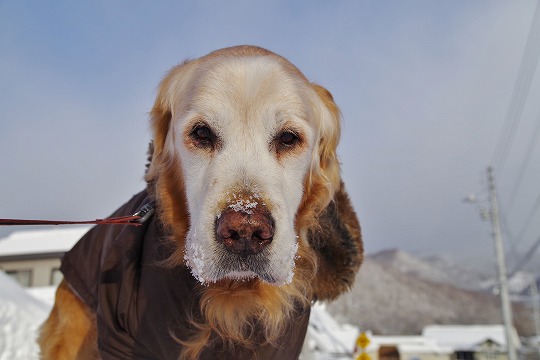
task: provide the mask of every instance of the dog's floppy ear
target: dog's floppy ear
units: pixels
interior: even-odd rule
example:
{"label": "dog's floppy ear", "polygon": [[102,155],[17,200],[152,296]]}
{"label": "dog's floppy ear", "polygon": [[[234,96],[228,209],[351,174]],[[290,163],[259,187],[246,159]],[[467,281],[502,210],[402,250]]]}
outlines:
{"label": "dog's floppy ear", "polygon": [[316,95],[316,99],[313,104],[314,108],[314,118],[316,118],[319,143],[315,145],[314,152],[312,158],[310,171],[306,179],[304,199],[299,212],[300,216],[297,220],[300,228],[312,228],[317,226],[317,217],[327,206],[333,198],[335,193],[340,187],[340,164],[337,156],[336,151],[340,136],[340,112],[332,97],[331,93],[322,86],[315,84],[310,84]]}
{"label": "dog's floppy ear", "polygon": [[340,136],[340,112],[329,91],[319,85],[311,84],[324,108],[320,109],[319,131],[320,142],[313,160],[310,177],[311,185],[306,187],[307,196],[305,206],[312,209],[313,223],[308,225],[308,240],[318,259],[318,271],[313,283],[313,294],[315,300],[332,300],[350,288],[354,282],[355,276],[363,260],[363,247],[359,222],[343,183],[341,179],[340,166],[336,151]]}
{"label": "dog's floppy ear", "polygon": [[[196,60],[185,62],[172,69],[164,78],[160,84],[155,102],[150,114],[153,139],[151,150],[152,154],[145,178],[150,193],[156,196],[157,204],[161,214],[160,221],[169,228],[171,233],[178,243],[177,250],[166,265],[174,266],[183,261],[183,242],[185,238],[185,233],[189,227],[189,217],[187,208],[182,201],[176,201],[180,199],[185,199],[185,193],[182,173],[174,149],[174,134],[171,127],[172,120],[182,107],[183,102],[189,101],[189,88],[195,67]],[[176,162],[176,167],[172,164]]]}
{"label": "dog's floppy ear", "polygon": [[319,168],[328,182],[331,191],[334,192],[340,188],[340,165],[336,151],[340,139],[341,129],[341,124],[340,120],[341,116],[340,111],[334,101],[333,97],[329,91],[320,85],[312,84],[313,88],[324,105],[324,108],[321,114],[320,128],[319,161]]}
{"label": "dog's floppy ear", "polygon": [[313,294],[315,300],[333,300],[341,294],[349,290],[354,282],[355,276],[363,260],[363,246],[360,225],[348,195],[342,182],[340,188],[336,193],[333,200],[318,217],[319,227],[308,232],[308,237],[310,245],[317,255],[318,261],[318,271],[313,283]]}
{"label": "dog's floppy ear", "polygon": [[187,61],[170,70],[160,83],[157,96],[150,114],[151,123],[151,127],[153,134],[153,154],[146,176],[147,183],[152,183],[157,177],[159,171],[160,165],[168,162],[172,160],[170,150],[167,146],[167,142],[169,137],[170,124],[176,110],[186,96],[194,66],[193,65],[194,61]]}
{"label": "dog's floppy ear", "polygon": [[341,115],[339,109],[334,101],[334,98],[330,92],[320,85],[312,84],[313,88],[324,105],[324,109],[321,113],[321,118],[319,128],[320,135],[319,154],[319,165],[321,170],[334,191],[340,188],[340,172],[339,161],[336,154],[336,150],[338,145],[341,134]]}

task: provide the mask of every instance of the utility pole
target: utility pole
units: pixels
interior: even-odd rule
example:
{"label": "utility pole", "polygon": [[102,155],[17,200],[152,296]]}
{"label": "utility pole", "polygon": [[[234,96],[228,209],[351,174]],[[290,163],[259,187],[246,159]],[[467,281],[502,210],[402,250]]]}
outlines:
{"label": "utility pole", "polygon": [[[536,282],[536,277],[532,276],[530,288],[532,305],[533,307],[533,311],[535,327],[536,336],[540,338],[540,309],[538,289]],[[538,347],[538,350],[540,354],[540,347]]]}
{"label": "utility pole", "polygon": [[499,213],[497,196],[493,171],[493,169],[490,165],[487,170],[487,176],[489,192],[490,208],[489,216],[491,221],[498,269],[502,315],[505,328],[509,360],[517,360],[515,345],[513,339],[513,322],[512,311],[509,296],[508,289],[507,274],[505,262]]}

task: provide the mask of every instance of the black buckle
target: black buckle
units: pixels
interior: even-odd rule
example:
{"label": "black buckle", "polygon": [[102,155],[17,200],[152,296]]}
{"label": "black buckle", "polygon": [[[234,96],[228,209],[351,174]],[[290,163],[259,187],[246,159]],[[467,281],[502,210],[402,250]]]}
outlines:
{"label": "black buckle", "polygon": [[145,222],[154,214],[155,210],[155,202],[156,201],[152,200],[151,201],[143,205],[140,210],[133,214],[133,216],[135,216],[140,217],[137,219],[132,221],[134,222],[143,223]]}

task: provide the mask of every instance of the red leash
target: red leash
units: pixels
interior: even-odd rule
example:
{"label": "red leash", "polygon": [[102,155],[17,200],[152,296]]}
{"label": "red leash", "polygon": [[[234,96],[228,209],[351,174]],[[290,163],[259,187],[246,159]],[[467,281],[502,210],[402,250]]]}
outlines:
{"label": "red leash", "polygon": [[86,224],[99,224],[124,225],[141,226],[147,219],[151,217],[154,212],[154,203],[149,203],[144,205],[141,209],[134,214],[129,216],[116,217],[83,221],[67,221],[45,220],[34,220],[12,219],[0,219],[0,226],[21,225],[63,225]]}

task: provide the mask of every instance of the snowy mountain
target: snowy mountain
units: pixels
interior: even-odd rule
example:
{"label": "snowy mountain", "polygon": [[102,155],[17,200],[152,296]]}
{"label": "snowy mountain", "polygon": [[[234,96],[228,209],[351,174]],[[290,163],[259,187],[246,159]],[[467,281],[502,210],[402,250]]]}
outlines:
{"label": "snowy mountain", "polygon": [[413,276],[422,279],[440,283],[449,284],[460,288],[476,290],[482,290],[481,284],[490,279],[493,275],[493,271],[480,270],[462,263],[459,263],[449,257],[437,256],[431,256],[423,258],[416,257],[404,251],[395,249],[380,252],[368,257],[382,265],[390,267],[401,273]]}
{"label": "snowy mountain", "polygon": [[[474,264],[469,260],[462,258],[457,260],[448,256],[443,256],[435,255],[424,257],[417,257],[402,250],[392,249],[390,250],[385,250],[369,256],[369,258],[384,266],[389,267],[403,274],[409,275],[421,279],[444,284],[452,285],[458,288],[479,291],[483,291],[492,294],[498,294],[498,283],[495,264],[491,261],[481,261],[477,259]],[[516,301],[527,292],[531,283],[534,279],[534,275],[528,271],[518,271],[508,279],[509,291]]]}
{"label": "snowy mountain", "polygon": [[[449,262],[443,263],[422,260],[400,250],[391,250],[366,257],[355,283],[353,290],[333,303],[329,304],[327,309],[338,321],[360,326],[361,330],[371,330],[375,333],[384,335],[395,334],[419,334],[425,325],[434,324],[500,324],[501,320],[497,297],[480,289],[474,282],[482,279],[482,275],[457,266],[452,267]],[[515,307],[515,322],[519,332],[524,334],[532,331],[531,316],[527,309]],[[468,279],[464,286],[459,288],[459,278]],[[470,290],[475,287],[479,290]]]}

